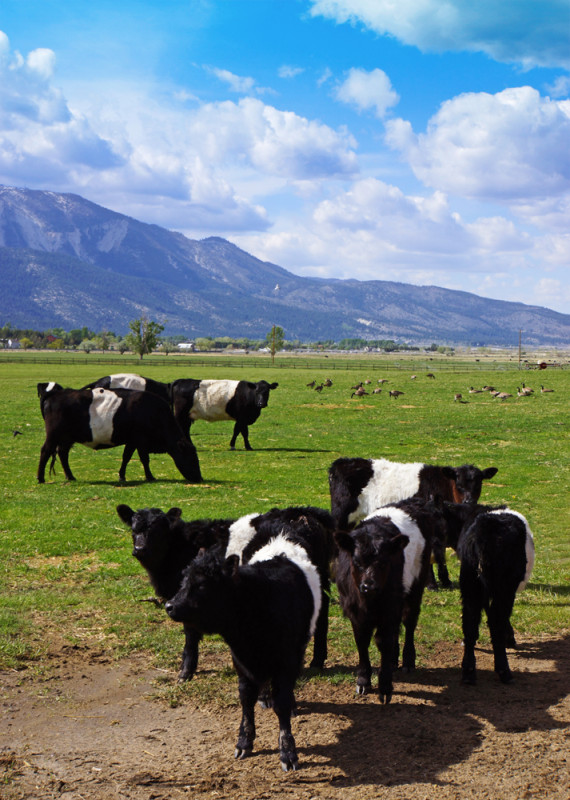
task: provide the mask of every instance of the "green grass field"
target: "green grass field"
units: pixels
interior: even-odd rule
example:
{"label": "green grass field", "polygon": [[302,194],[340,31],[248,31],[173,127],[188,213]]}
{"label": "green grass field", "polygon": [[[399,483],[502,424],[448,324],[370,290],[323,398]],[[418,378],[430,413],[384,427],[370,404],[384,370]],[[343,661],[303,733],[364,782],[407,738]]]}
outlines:
{"label": "green grass field", "polygon": [[[145,574],[132,556],[130,534],[116,515],[116,504],[125,502],[135,508],[181,506],[184,518],[235,516],[272,507],[301,504],[329,507],[327,468],[339,456],[384,457],[395,460],[457,465],[498,466],[498,475],[484,486],[482,502],[506,503],[526,516],[534,533],[537,556],[530,587],[517,598],[512,622],[519,635],[561,634],[569,629],[569,418],[570,370],[518,371],[516,362],[495,363],[406,360],[380,356],[349,360],[317,358],[300,362],[279,356],[273,368],[270,359],[200,361],[199,369],[164,359],[145,359],[141,365],[109,360],[108,365],[59,356],[49,362],[46,357],[0,361],[0,413],[2,505],[0,516],[0,668],[45,669],[45,653],[65,644],[102,651],[116,659],[137,650],[147,653],[154,663],[176,671],[182,645],[181,630],[156,606],[141,601],[153,595]],[[262,379],[280,382],[257,423],[249,431],[254,452],[228,450],[233,423],[195,423],[191,433],[199,454],[204,483],[187,485],[167,455],[150,456],[156,483],[146,484],[136,455],[127,469],[127,484],[116,482],[122,448],[95,453],[77,444],[69,459],[77,482],[66,484],[61,467],[40,486],[35,478],[44,429],[35,385],[51,379],[76,388],[107,373],[128,370],[166,381],[179,377]],[[461,639],[459,594],[457,590],[426,594],[416,638],[420,665],[436,642]],[[336,604],[332,605],[330,647],[332,660],[355,664],[352,635]],[[388,378],[381,394],[351,399],[351,386],[368,378],[376,387],[378,378]],[[169,682],[168,692],[219,692],[218,683],[198,678],[183,690]],[[502,403],[486,393],[469,395],[469,386],[493,385],[514,395]],[[331,377],[334,385],[318,393],[306,387],[307,382]],[[536,391],[528,399],[515,396],[522,380]],[[203,646],[203,653],[226,649],[215,637]],[[457,580],[457,560],[447,553],[452,579]],[[333,670],[328,680],[353,679]],[[388,396],[390,387],[405,392],[395,400]],[[541,382],[555,391],[541,395]],[[458,391],[468,403],[453,401]]]}

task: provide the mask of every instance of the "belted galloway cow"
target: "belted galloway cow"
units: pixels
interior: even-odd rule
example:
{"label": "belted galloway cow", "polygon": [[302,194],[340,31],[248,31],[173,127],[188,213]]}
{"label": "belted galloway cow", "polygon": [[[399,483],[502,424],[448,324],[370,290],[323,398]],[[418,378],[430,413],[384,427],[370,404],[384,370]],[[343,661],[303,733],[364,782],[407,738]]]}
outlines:
{"label": "belted galloway cow", "polygon": [[45,466],[52,457],[51,470],[58,454],[67,480],[75,480],[69,465],[69,452],[74,443],[80,443],[95,450],[125,445],[119,473],[119,480],[124,482],[127,465],[136,449],[144,469],[146,480],[154,480],[149,464],[149,453],[168,453],[185,479],[193,483],[202,481],[196,448],[185,437],[177,424],[167,403],[151,393],[124,389],[79,389],[63,388],[58,384],[51,382],[36,385],[45,424],[46,438],[41,450],[37,476],[38,482],[45,483]]}

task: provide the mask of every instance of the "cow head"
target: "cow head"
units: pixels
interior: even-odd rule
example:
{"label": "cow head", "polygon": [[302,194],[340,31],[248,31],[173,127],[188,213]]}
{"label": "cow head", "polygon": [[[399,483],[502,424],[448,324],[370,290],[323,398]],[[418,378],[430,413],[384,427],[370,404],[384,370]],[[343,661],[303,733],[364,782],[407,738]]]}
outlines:
{"label": "cow head", "polygon": [[482,470],[472,465],[465,465],[455,468],[445,466],[444,471],[445,476],[453,480],[455,484],[453,493],[455,501],[459,503],[475,503],[479,500],[482,490],[482,484],[483,480],[490,479],[497,473],[498,468],[492,467]]}
{"label": "cow head", "polygon": [[265,408],[268,404],[270,390],[274,390],[278,387],[278,383],[276,382],[270,384],[264,380],[262,380],[255,384],[255,406],[258,408]]}
{"label": "cow head", "polygon": [[216,550],[202,550],[184,571],[182,583],[178,591],[166,604],[165,609],[173,621],[191,623],[203,632],[217,632],[220,618],[226,618],[228,614],[228,607],[231,607],[231,588],[236,579],[240,558],[234,554],[226,559]]}
{"label": "cow head", "polygon": [[181,509],[173,508],[165,513],[157,508],[147,508],[135,511],[128,506],[122,504],[117,506],[117,512],[122,521],[131,528],[133,545],[132,555],[145,567],[156,568],[168,555],[171,542],[171,527],[181,516]]}
{"label": "cow head", "polygon": [[384,591],[395,568],[400,574],[403,567],[403,551],[410,539],[404,534],[387,518],[375,518],[363,523],[350,533],[338,531],[335,535],[335,540],[340,550],[344,550],[350,556],[352,579],[362,598],[367,603],[373,602]]}

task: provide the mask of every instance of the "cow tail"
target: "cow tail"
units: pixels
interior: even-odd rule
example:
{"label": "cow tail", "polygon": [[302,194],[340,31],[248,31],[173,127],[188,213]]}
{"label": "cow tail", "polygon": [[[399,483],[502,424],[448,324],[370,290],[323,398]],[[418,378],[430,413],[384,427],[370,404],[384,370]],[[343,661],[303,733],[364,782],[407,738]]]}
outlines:
{"label": "cow tail", "polygon": [[55,465],[57,453],[55,451],[52,456],[49,472],[50,475],[55,475]]}

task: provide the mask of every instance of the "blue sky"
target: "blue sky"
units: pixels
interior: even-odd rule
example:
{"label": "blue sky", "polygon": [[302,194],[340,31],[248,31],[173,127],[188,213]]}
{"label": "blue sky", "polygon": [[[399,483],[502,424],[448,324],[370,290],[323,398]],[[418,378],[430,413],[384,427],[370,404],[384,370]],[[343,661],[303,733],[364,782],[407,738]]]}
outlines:
{"label": "blue sky", "polygon": [[79,194],[106,207],[196,238],[221,235],[258,257],[305,276],[390,280],[459,289],[490,297],[570,311],[570,0],[289,0],[97,0],[2,0],[0,7],[0,183]]}

